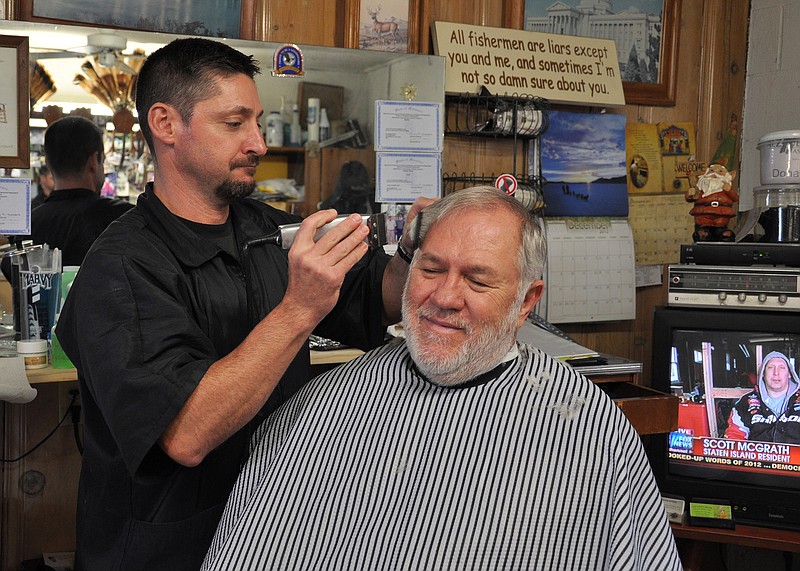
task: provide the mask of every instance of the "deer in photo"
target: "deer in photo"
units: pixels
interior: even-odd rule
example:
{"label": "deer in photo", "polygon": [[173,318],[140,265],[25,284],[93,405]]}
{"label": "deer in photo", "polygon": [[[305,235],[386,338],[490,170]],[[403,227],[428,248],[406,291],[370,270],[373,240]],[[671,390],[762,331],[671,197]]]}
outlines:
{"label": "deer in photo", "polygon": [[373,29],[377,34],[379,40],[383,41],[383,34],[387,33],[391,34],[394,41],[398,41],[398,25],[396,21],[384,22],[379,21],[377,17],[381,9],[381,5],[378,5],[377,9],[373,10],[369,8],[366,9],[373,21]]}

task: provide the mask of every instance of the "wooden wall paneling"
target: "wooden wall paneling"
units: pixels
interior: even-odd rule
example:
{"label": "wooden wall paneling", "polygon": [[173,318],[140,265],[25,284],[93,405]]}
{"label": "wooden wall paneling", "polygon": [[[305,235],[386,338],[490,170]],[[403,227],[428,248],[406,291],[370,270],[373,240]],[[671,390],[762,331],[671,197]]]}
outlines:
{"label": "wooden wall paneling", "polygon": [[428,53],[420,51],[420,45],[422,41],[422,37],[429,34],[429,30],[423,27],[422,22],[423,0],[409,0],[408,36],[408,44],[407,53]]}
{"label": "wooden wall paneling", "polygon": [[241,12],[240,38],[245,39],[256,39],[264,37],[257,35],[257,27],[260,20],[257,15],[263,9],[259,0],[242,0]]}
{"label": "wooden wall paneling", "polygon": [[[674,121],[692,121],[696,124],[698,142],[697,159],[708,160],[713,153],[727,124],[731,112],[737,112],[741,117],[744,89],[744,64],[746,58],[749,3],[735,0],[704,0],[683,3],[681,15],[681,28],[676,103],[675,107],[627,106],[624,111],[628,121],[639,121],[652,123]],[[637,312],[636,320],[624,323],[627,330],[615,331],[613,326],[598,324],[566,324],[561,327],[580,343],[604,352],[634,359],[643,363],[642,384],[651,384],[652,342],[652,315],[655,307],[666,303],[666,287],[662,285],[638,289],[636,294]],[[691,237],[687,235],[686,242],[691,243]]]}
{"label": "wooden wall paneling", "polygon": [[[22,472],[20,464],[16,463],[2,463],[2,521],[0,521],[0,570],[5,571],[17,570],[22,557],[24,535],[18,531],[24,529],[24,517],[22,501],[18,489],[18,483]],[[2,448],[3,458],[13,459],[18,457],[25,445],[25,414],[22,405],[10,404],[3,401],[3,444]]]}
{"label": "wooden wall paneling", "polygon": [[344,46],[342,30],[343,18],[340,14],[345,5],[337,0],[257,0],[258,4],[254,12],[255,17],[254,32],[256,39],[267,41],[337,47]]}
{"label": "wooden wall paneling", "polygon": [[17,19],[17,4],[15,0],[0,0],[3,5],[3,9],[2,13],[5,17],[5,19],[10,20]]}
{"label": "wooden wall paneling", "polygon": [[[513,140],[498,138],[466,137],[454,135],[446,135],[443,154],[442,169],[444,175],[469,176],[498,176],[504,173],[512,173],[514,160],[514,149]],[[517,142],[517,174],[523,174],[524,157],[522,153],[522,141]]]}
{"label": "wooden wall paneling", "polygon": [[260,41],[266,41],[268,37],[268,20],[267,9],[269,5],[268,0],[256,0],[251,11],[252,21],[246,24],[243,23],[243,29],[245,26],[252,35],[252,39]]}
{"label": "wooden wall paneling", "polygon": [[[5,517],[0,544],[2,551],[0,568],[4,571],[18,571],[23,560],[39,557],[45,552],[75,551],[77,490],[80,467],[80,457],[75,443],[72,424],[68,418],[47,441],[29,455],[17,462],[5,465],[3,497]],[[30,450],[47,436],[59,422],[59,394],[77,387],[77,383],[50,383],[37,385],[38,394],[32,402],[25,404],[5,404],[7,421],[4,458],[16,458]],[[44,475],[43,485],[38,493],[24,492],[20,480],[30,471]]]}
{"label": "wooden wall paneling", "polygon": [[503,27],[506,20],[505,15],[506,3],[520,0],[465,0],[457,2],[450,0],[419,0],[421,3],[419,11],[420,17],[420,30],[419,53],[433,53],[430,31],[431,24],[436,21],[444,21],[492,27]]}
{"label": "wooden wall paneling", "polygon": [[[636,319],[633,323],[633,333],[630,340],[632,344],[631,351],[628,357],[643,364],[643,371],[639,378],[641,384],[652,387],[652,354],[654,348],[652,342],[653,320],[653,311],[655,307],[667,305],[667,287],[663,284],[658,286],[650,286],[637,289],[636,297],[637,311]],[[666,264],[663,270],[664,279],[668,276]]]}
{"label": "wooden wall paneling", "polygon": [[360,44],[360,0],[342,0],[339,11],[341,38],[337,38],[343,47],[357,49]]}
{"label": "wooden wall paneling", "polygon": [[[698,144],[701,159],[710,160],[729,125],[731,114],[735,114],[741,122],[743,108],[745,71],[749,9],[749,1],[726,0],[717,2],[707,1],[703,5],[702,28],[703,40],[700,61],[701,66],[699,79],[697,132]],[[746,41],[735,41],[743,37]]]}
{"label": "wooden wall paneling", "polygon": [[321,182],[322,160],[320,152],[308,153],[305,154],[304,169],[305,203],[305,216],[318,210],[317,206],[322,199],[321,194]]}
{"label": "wooden wall paneling", "polygon": [[435,0],[410,0],[416,3],[416,23],[417,33],[414,46],[412,48],[409,37],[409,51],[414,51],[420,54],[426,54],[433,53],[431,36],[430,25],[433,20],[431,16],[432,8],[431,3]]}
{"label": "wooden wall paneling", "polygon": [[513,29],[524,30],[524,18],[525,4],[524,0],[504,0],[503,5],[503,16],[502,27]]}

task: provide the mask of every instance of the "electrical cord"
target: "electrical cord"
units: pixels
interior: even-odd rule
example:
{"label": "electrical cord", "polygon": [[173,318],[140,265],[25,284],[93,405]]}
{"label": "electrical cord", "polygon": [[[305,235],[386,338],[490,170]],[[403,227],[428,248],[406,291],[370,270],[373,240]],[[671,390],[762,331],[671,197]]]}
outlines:
{"label": "electrical cord", "polygon": [[73,396],[73,400],[70,405],[69,409],[73,426],[73,432],[76,445],[80,455],[83,456],[83,445],[81,439],[79,426],[81,409],[80,405],[75,404],[75,397],[79,394],[77,390],[75,390]]}
{"label": "electrical cord", "polygon": [[[73,414],[73,421],[74,423],[75,414],[72,407],[77,407],[79,416],[80,411],[80,407],[74,404],[80,394],[76,391],[70,391],[72,398],[69,406],[64,415],[55,427],[38,443],[32,448],[15,459],[0,458],[0,462],[5,463],[15,463],[26,457],[35,451],[47,441],[65,421],[68,415]],[[74,426],[78,426],[76,422]],[[80,447],[78,449],[82,451]]]}

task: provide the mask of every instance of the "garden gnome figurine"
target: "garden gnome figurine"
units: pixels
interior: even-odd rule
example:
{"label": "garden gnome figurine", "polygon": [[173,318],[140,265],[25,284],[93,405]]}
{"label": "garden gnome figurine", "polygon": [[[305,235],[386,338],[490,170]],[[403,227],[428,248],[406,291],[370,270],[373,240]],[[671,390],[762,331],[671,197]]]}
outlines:
{"label": "garden gnome figurine", "polygon": [[735,217],[737,213],[735,206],[739,199],[739,195],[733,185],[736,171],[729,171],[728,167],[734,165],[737,120],[734,114],[729,128],[706,171],[695,180],[684,196],[686,200],[695,203],[689,213],[695,218],[695,230],[692,236],[695,242],[734,242],[735,234],[728,226],[731,218]]}

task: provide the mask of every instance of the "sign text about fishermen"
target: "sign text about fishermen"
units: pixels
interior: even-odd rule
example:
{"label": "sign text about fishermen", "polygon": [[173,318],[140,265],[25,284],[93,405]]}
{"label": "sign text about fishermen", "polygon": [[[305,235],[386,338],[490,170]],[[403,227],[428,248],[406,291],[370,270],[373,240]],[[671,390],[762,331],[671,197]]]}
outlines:
{"label": "sign text about fishermen", "polygon": [[442,22],[434,22],[434,51],[446,59],[445,90],[451,93],[476,93],[482,85],[495,95],[529,95],[543,97],[554,102],[600,105],[625,105],[615,43],[611,40],[607,40]]}

